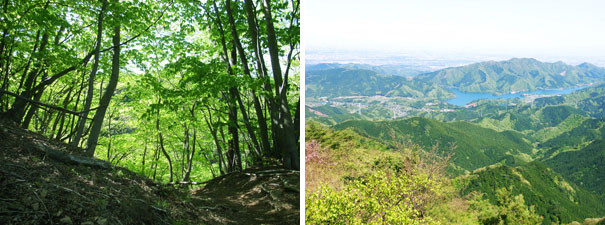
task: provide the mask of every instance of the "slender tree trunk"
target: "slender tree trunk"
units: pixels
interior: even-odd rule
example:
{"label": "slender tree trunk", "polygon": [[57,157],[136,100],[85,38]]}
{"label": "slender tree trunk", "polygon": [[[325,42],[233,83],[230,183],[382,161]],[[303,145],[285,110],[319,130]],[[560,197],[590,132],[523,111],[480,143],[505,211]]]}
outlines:
{"label": "slender tree trunk", "polygon": [[186,124],[184,128],[184,133],[183,148],[181,154],[181,165],[180,174],[181,180],[184,180],[185,168],[186,158],[188,163],[188,159],[187,158],[189,154],[189,134],[188,127]]}
{"label": "slender tree trunk", "polygon": [[108,136],[107,156],[107,159],[110,163],[111,161],[111,152],[112,136],[111,125],[112,115],[111,113],[108,119],[107,126],[108,124],[108,130],[107,130],[109,138]]}
{"label": "slender tree trunk", "polygon": [[88,84],[88,88],[87,95],[84,106],[84,113],[80,115],[76,128],[77,129],[76,134],[73,140],[72,145],[79,146],[80,141],[84,134],[84,130],[86,122],[92,102],[93,97],[94,93],[94,82],[98,69],[100,57],[100,51],[102,43],[103,25],[103,19],[107,6],[107,0],[103,0],[102,5],[101,11],[99,13],[97,24],[97,36],[96,43],[94,51],[94,60],[92,69],[89,77]]}
{"label": "slender tree trunk", "polygon": [[[118,23],[114,28],[113,44],[114,48],[112,60],[112,72],[108,84],[101,100],[100,105],[95,114],[93,118],[91,131],[88,139],[87,146],[87,153],[89,156],[93,156],[95,151],[99,135],[106,112],[116,88],[119,79],[120,61],[120,53],[121,49],[120,44],[120,26]],[[114,5],[118,3],[118,0],[113,0]]]}
{"label": "slender tree trunk", "polygon": [[[34,104],[31,104],[29,110],[28,110],[26,115],[23,120],[22,124],[22,128],[27,129],[28,128],[30,123],[33,116],[36,112],[38,108],[38,105]],[[42,91],[38,92],[37,92],[34,97],[34,101],[35,101],[39,102],[42,96]]]}
{"label": "slender tree trunk", "polygon": [[[223,126],[220,126],[219,129],[221,137],[222,143],[227,143],[224,132]],[[227,163],[225,159],[225,157],[223,157],[224,162],[223,160],[221,163],[223,163],[223,168],[227,169]],[[220,118],[219,116],[218,121],[220,124]]]}
{"label": "slender tree trunk", "polygon": [[[192,146],[192,150],[188,156],[187,163],[187,167],[185,175],[183,180],[186,181],[190,181],[190,175],[192,167],[193,162],[193,158],[195,154],[196,149],[196,131],[195,126],[191,129],[193,129],[193,138],[191,148]],[[211,169],[212,171],[212,168]],[[214,175],[214,172],[213,173]]]}
{"label": "slender tree trunk", "polygon": [[300,170],[299,153],[299,148],[297,144],[290,110],[287,97],[285,94],[288,87],[287,80],[282,80],[282,73],[279,58],[279,52],[273,21],[271,10],[271,4],[270,0],[264,0],[264,5],[267,34],[267,43],[271,60],[271,64],[275,83],[275,103],[278,111],[278,115],[277,119],[280,133],[278,134],[279,146],[283,147],[282,151],[283,155],[284,167],[292,169]]}
{"label": "slender tree trunk", "polygon": [[[237,106],[235,101],[237,97],[237,88],[232,86],[229,90],[229,94],[227,98],[227,102],[229,106],[228,119],[229,117],[228,129],[228,133],[232,136],[228,143],[227,160],[227,171],[231,172],[242,169],[241,164],[241,155],[239,147],[239,136],[237,130]],[[234,74],[231,65],[236,65],[236,57],[237,53],[235,49],[231,52],[231,58],[232,62],[230,62],[224,32],[222,25],[218,8],[215,1],[213,4],[216,17],[216,23],[221,37],[221,41],[223,52],[223,58],[227,66],[228,73],[232,75]]]}
{"label": "slender tree trunk", "polygon": [[[80,102],[80,99],[82,95],[82,93],[85,87],[84,82],[85,84],[85,79],[86,71],[84,70],[83,69],[82,74],[81,81],[79,90],[78,90],[76,99],[75,104],[73,110],[76,111],[78,110],[78,106]],[[78,127],[74,128],[74,126],[77,126],[75,121],[79,121],[82,117],[78,117],[78,120],[76,120],[76,116],[75,113],[72,117],[70,124],[70,129],[69,127],[70,132],[68,136],[69,138],[69,143],[74,143],[72,138],[75,138],[74,135],[77,128]],[[57,137],[58,140],[61,137]]]}
{"label": "slender tree trunk", "polygon": [[[233,43],[239,53],[240,60],[243,66],[244,72],[248,77],[252,78],[245,52],[241,44],[237,31],[231,7],[231,0],[227,0],[226,3],[227,12],[231,29],[232,39],[233,37]],[[260,147],[253,129],[243,104],[239,92],[237,98],[247,130],[256,151],[258,152],[262,152],[261,146]],[[251,90],[254,105],[257,117],[259,121],[259,127],[261,128],[261,132],[267,132],[266,122],[264,117],[262,113],[262,109],[258,97],[257,97],[254,89]],[[262,143],[265,148],[268,143],[268,135],[267,137],[267,143]],[[266,138],[261,133],[262,138]],[[266,151],[269,149],[264,149]]]}
{"label": "slender tree trunk", "polygon": [[40,43],[40,36],[41,32],[39,31],[38,30],[35,40],[36,40],[29,57],[24,70],[23,69],[22,75],[20,80],[19,85],[17,89],[17,93],[22,93],[22,91],[21,90],[24,84],[25,80],[28,76],[29,70],[30,67],[32,62],[34,61],[34,57]]}
{"label": "slender tree trunk", "polygon": [[[252,0],[245,0],[245,6],[247,17],[248,26],[248,30],[253,48],[255,53],[257,67],[259,71],[258,76],[263,80],[263,84],[264,88],[267,93],[272,93],[273,91],[270,84],[270,80],[268,76],[264,58],[262,52],[258,35],[258,24],[256,20],[256,14]],[[269,138],[266,119],[266,114],[263,114],[262,109],[261,111],[262,117],[259,117],[259,122],[261,134],[261,141],[266,155],[273,157],[277,157],[279,153],[273,149],[270,148]],[[267,108],[271,109],[272,113],[273,112],[277,111],[273,109],[274,105],[272,99],[270,95],[266,95],[265,100]],[[272,124],[272,132],[276,132]]]}
{"label": "slender tree trunk", "polygon": [[[9,71],[10,60],[12,53],[12,44],[11,49],[8,54],[4,54],[6,43],[6,38],[8,34],[8,28],[4,28],[2,33],[2,37],[0,45],[0,75],[4,74],[2,81],[1,90],[8,91]],[[4,105],[8,105],[8,95],[5,99],[3,96],[0,96],[0,111],[4,110]],[[8,15],[7,11],[8,9],[8,0],[5,0],[3,6],[3,11],[5,15]],[[8,18],[4,17],[6,18],[2,18],[2,24],[7,22]]]}
{"label": "slender tree trunk", "polygon": [[[172,182],[173,180],[173,168],[171,159],[164,147],[163,139],[163,135],[160,129],[160,118],[159,120],[160,113],[160,109],[158,109],[157,112],[156,125],[156,129],[158,133],[159,141],[159,145],[160,149],[168,161],[169,166],[170,176],[169,182]],[[160,102],[157,104],[160,104],[161,100],[157,101]]]}
{"label": "slender tree trunk", "polygon": [[[42,61],[43,61],[43,56],[46,51],[46,47],[48,43],[49,35],[44,32],[38,53],[38,57],[36,57],[36,62],[34,67],[35,69],[29,73],[25,80],[24,87],[24,91],[20,94],[27,99],[30,99],[34,93],[30,92],[36,79],[42,70],[44,65]],[[27,100],[17,98],[9,111],[9,113],[14,121],[20,124],[24,116],[27,105]]]}
{"label": "slender tree trunk", "polygon": [[152,178],[154,182],[155,181],[157,169],[157,166],[159,158],[159,137],[157,137],[156,140],[156,147],[154,153],[154,159],[152,167],[153,167],[153,174]]}
{"label": "slender tree trunk", "polygon": [[213,177],[214,179],[216,176],[216,175],[213,168],[211,160],[208,156],[206,152],[202,152],[202,154],[204,157],[209,163],[209,167]]}
{"label": "slender tree trunk", "polygon": [[[239,136],[237,126],[237,110],[234,105],[235,103],[231,101],[229,108],[229,112],[228,117],[229,119],[228,132],[231,136],[231,137],[228,143],[228,150],[227,154],[228,164],[228,172],[238,171],[242,169],[241,164],[241,155],[239,145]],[[236,97],[234,89],[236,88],[231,88],[229,92],[230,95],[230,99],[235,99]]]}
{"label": "slender tree trunk", "polygon": [[[57,139],[61,139],[59,138],[62,137],[63,127],[64,129],[65,120],[66,116],[64,112],[62,112],[58,114],[57,119],[61,118],[60,122],[59,129],[56,133],[54,133],[55,129],[53,126],[53,133],[55,134],[55,138]],[[72,99],[73,101],[73,96],[71,95],[74,89],[76,82],[76,80],[74,80],[74,86],[70,87],[69,91],[66,97],[63,102],[63,108],[67,109],[69,102],[71,102]]]}
{"label": "slender tree trunk", "polygon": [[[204,118],[214,140],[216,147],[216,153],[218,157],[219,171],[221,175],[224,175],[224,171],[223,166],[224,162],[222,150],[220,141],[218,138],[217,134],[217,130],[218,129],[214,128],[214,124],[212,120],[212,115],[210,109],[206,105],[206,107],[208,111],[208,116],[207,118],[204,112]],[[220,118],[219,116],[219,120],[220,122]]]}

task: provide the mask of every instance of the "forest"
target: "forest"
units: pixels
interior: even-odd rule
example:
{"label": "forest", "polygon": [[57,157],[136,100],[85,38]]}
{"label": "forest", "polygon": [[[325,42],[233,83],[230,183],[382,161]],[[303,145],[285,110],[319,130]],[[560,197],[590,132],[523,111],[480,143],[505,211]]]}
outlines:
{"label": "forest", "polygon": [[[274,168],[275,173],[299,174],[300,101],[300,0],[193,1],[177,0],[112,0],[80,1],[58,0],[1,0],[0,5],[0,116],[3,126],[1,135],[3,163],[18,163],[17,154],[24,153],[14,149],[27,145],[52,147],[33,147],[45,153],[34,160],[51,158],[60,163],[71,162],[76,168],[99,165],[132,171],[137,178],[170,185],[203,183],[215,178],[253,169]],[[45,213],[36,219],[43,221],[64,219],[63,215]],[[4,199],[13,199],[10,195],[15,188],[3,182]],[[18,175],[14,179],[25,176],[14,172],[15,168],[3,167],[1,173]],[[15,219],[15,214],[2,211],[0,215]],[[84,162],[68,159],[81,158]]]}

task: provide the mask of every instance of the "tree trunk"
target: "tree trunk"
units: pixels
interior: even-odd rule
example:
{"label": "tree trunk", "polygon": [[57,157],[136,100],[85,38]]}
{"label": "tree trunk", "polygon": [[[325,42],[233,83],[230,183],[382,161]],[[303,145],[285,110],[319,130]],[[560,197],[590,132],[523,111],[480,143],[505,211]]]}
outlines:
{"label": "tree trunk", "polygon": [[[192,146],[192,150],[187,160],[187,168],[186,173],[183,180],[186,181],[190,181],[190,176],[193,160],[194,154],[195,156],[196,138],[196,130],[194,125],[193,130],[193,137]],[[211,168],[213,175],[214,177],[214,173]]]}
{"label": "tree trunk", "polygon": [[181,154],[181,165],[180,174],[181,180],[185,181],[184,180],[185,172],[186,165],[185,167],[186,162],[186,160],[188,164],[189,148],[189,130],[187,125],[185,125],[184,128],[184,133],[183,148]]}
{"label": "tree trunk", "polygon": [[[158,133],[159,143],[159,147],[161,151],[168,161],[169,166],[170,176],[169,182],[172,182],[173,180],[173,168],[171,159],[164,147],[163,139],[163,135],[160,129],[160,109],[158,109],[157,112],[156,125],[156,129]],[[158,98],[158,104],[161,104],[161,98]]]}
{"label": "tree trunk", "polygon": [[[218,138],[217,133],[218,132],[216,128],[214,128],[214,124],[212,120],[212,115],[210,109],[206,105],[206,107],[208,111],[208,118],[204,113],[204,118],[214,140],[216,146],[216,150],[218,158],[219,169],[220,175],[224,175],[224,171],[223,166],[224,162],[223,157],[221,146],[221,144]],[[220,118],[219,116],[219,120],[220,122]]]}
{"label": "tree trunk", "polygon": [[96,76],[98,69],[100,55],[100,51],[102,43],[103,25],[103,19],[107,6],[107,0],[103,0],[101,10],[98,17],[97,36],[96,43],[94,51],[94,60],[92,69],[89,78],[88,83],[88,87],[87,96],[85,101],[84,108],[85,113],[80,116],[77,123],[76,128],[76,135],[72,141],[72,145],[79,146],[80,141],[84,134],[84,130],[86,122],[89,112],[91,106],[94,93],[94,80]]}
{"label": "tree trunk", "polygon": [[[93,156],[95,151],[99,135],[106,112],[111,100],[111,98],[114,93],[119,79],[120,61],[120,53],[121,49],[120,44],[120,26],[118,23],[114,28],[113,44],[114,48],[112,60],[112,72],[109,81],[102,98],[100,102],[100,105],[95,114],[93,118],[91,131],[88,139],[87,146],[87,153],[89,156]],[[114,5],[118,3],[118,0],[113,0]]]}
{"label": "tree trunk", "polygon": [[[35,81],[39,74],[42,70],[43,64],[42,62],[44,53],[46,52],[46,47],[48,43],[49,36],[47,33],[43,33],[42,41],[40,45],[40,49],[38,50],[38,54],[35,65],[33,71],[29,72],[24,84],[24,90],[20,95],[26,99],[31,99],[33,94],[31,90]],[[11,116],[12,120],[20,124],[24,116],[26,107],[27,105],[27,101],[23,99],[16,99],[9,111],[9,115]]]}
{"label": "tree trunk", "polygon": [[[229,94],[227,98],[227,102],[229,106],[228,118],[229,118],[228,128],[228,132],[231,136],[231,138],[228,142],[227,161],[227,168],[228,172],[231,172],[242,169],[241,159],[241,155],[239,147],[239,138],[237,126],[237,106],[235,101],[237,97],[237,87],[231,87],[229,90]],[[223,52],[223,58],[227,66],[228,73],[232,75],[234,74],[231,65],[236,65],[236,57],[237,53],[235,49],[231,52],[231,58],[232,62],[230,62],[224,32],[220,18],[219,11],[215,1],[213,4],[216,17],[216,23],[221,37],[221,41]]]}
{"label": "tree trunk", "polygon": [[[256,59],[256,63],[259,71],[258,76],[263,80],[263,84],[264,88],[268,93],[272,92],[270,84],[268,77],[264,59],[259,40],[258,33],[256,18],[256,14],[254,8],[252,0],[245,0],[245,6],[247,17],[248,26],[248,30],[253,47],[255,52]],[[261,136],[261,141],[265,154],[276,158],[278,154],[270,148],[270,146],[266,118],[261,109],[260,115],[264,115],[259,117],[259,121]],[[266,105],[268,108],[273,107],[270,96],[265,96],[266,100]],[[259,115],[258,108],[257,110],[257,115]]]}
{"label": "tree trunk", "polygon": [[[232,39],[233,37],[233,43],[239,53],[240,60],[242,64],[245,73],[248,77],[252,78],[245,52],[241,44],[237,31],[231,7],[231,0],[227,0],[226,3],[227,12],[231,29]],[[245,125],[255,149],[259,154],[263,150],[269,150],[267,149],[261,149],[257,140],[256,136],[248,118],[246,110],[245,111],[239,92],[237,99],[240,106],[240,109],[244,118]],[[266,122],[262,113],[262,109],[259,101],[253,88],[251,91],[255,109],[257,117],[259,121],[259,127],[266,132],[267,131]],[[263,147],[266,147],[267,143],[263,143]],[[267,142],[268,142],[268,135],[267,137]]]}
{"label": "tree trunk", "polygon": [[[238,119],[236,106],[234,101],[230,102],[228,118],[229,118],[228,127],[228,132],[231,136],[231,139],[229,140],[227,156],[228,164],[228,172],[241,171],[242,169],[241,154],[239,146],[239,135],[238,131],[237,124]],[[231,100],[236,99],[236,88],[232,87],[229,91],[229,95]]]}
{"label": "tree trunk", "polygon": [[145,140],[144,151],[144,153],[142,159],[142,175],[146,177],[145,172],[145,163],[147,148],[147,140]]}
{"label": "tree trunk", "polygon": [[[80,103],[80,99],[82,95],[82,91],[84,90],[85,86],[84,84],[86,72],[84,69],[82,72],[82,79],[80,85],[80,87],[78,91],[75,103],[73,110],[76,111],[77,111],[79,103]],[[75,125],[77,126],[76,121],[76,115],[73,115],[70,124],[70,132],[68,136],[69,138],[69,143],[72,143],[73,145],[72,138],[74,138],[75,130],[78,127],[74,128],[74,124]],[[60,139],[60,137],[57,137],[57,139]],[[79,116],[78,119],[80,118]]]}
{"label": "tree trunk", "polygon": [[279,146],[283,147],[282,151],[284,164],[286,168],[298,170],[300,169],[299,154],[299,148],[296,140],[291,114],[289,107],[287,96],[283,94],[289,85],[282,80],[282,73],[279,58],[279,50],[275,33],[271,11],[271,5],[270,0],[264,0],[264,5],[267,34],[267,43],[271,60],[271,64],[275,83],[275,102],[278,115],[277,120],[278,130],[281,132],[275,135],[280,136],[276,139],[280,142]]}

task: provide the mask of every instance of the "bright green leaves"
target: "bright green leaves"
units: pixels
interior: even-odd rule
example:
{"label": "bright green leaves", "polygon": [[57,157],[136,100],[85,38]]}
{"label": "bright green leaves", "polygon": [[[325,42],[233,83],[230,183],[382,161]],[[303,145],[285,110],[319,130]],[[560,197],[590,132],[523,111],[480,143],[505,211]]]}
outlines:
{"label": "bright green leaves", "polygon": [[310,224],[437,224],[429,217],[423,216],[422,211],[428,200],[427,196],[433,193],[437,185],[425,175],[416,175],[401,173],[386,173],[377,171],[367,176],[354,180],[347,184],[344,190],[338,192],[327,186],[321,187],[318,192],[307,194],[306,201],[306,222]]}
{"label": "bright green leaves", "polygon": [[535,224],[540,224],[542,221],[542,217],[535,213],[534,206],[527,207],[522,194],[513,197],[511,190],[505,188],[501,188],[496,191],[497,205],[492,205],[486,200],[482,200],[480,196],[470,201],[469,209],[476,212],[476,215],[479,221],[483,224],[508,224],[512,225]]}

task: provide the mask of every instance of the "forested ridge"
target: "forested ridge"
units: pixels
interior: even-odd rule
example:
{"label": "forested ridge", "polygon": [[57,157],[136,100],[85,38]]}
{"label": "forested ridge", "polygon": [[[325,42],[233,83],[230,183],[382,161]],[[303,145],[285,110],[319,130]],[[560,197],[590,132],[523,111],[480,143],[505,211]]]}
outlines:
{"label": "forested ridge", "polygon": [[[64,144],[73,150],[47,149],[46,154],[60,154],[55,160],[76,157],[105,161],[111,167],[123,167],[153,182],[176,184],[194,184],[252,168],[282,168],[299,171],[300,76],[299,72],[300,14],[300,0],[195,1],[173,0],[108,0],[86,1],[51,0],[1,0],[0,5],[0,115],[7,125],[3,129],[13,129],[17,126],[40,134],[50,141]],[[0,143],[13,143],[9,135],[1,135]],[[50,214],[37,219],[56,220]],[[73,166],[91,166],[78,163]]]}

